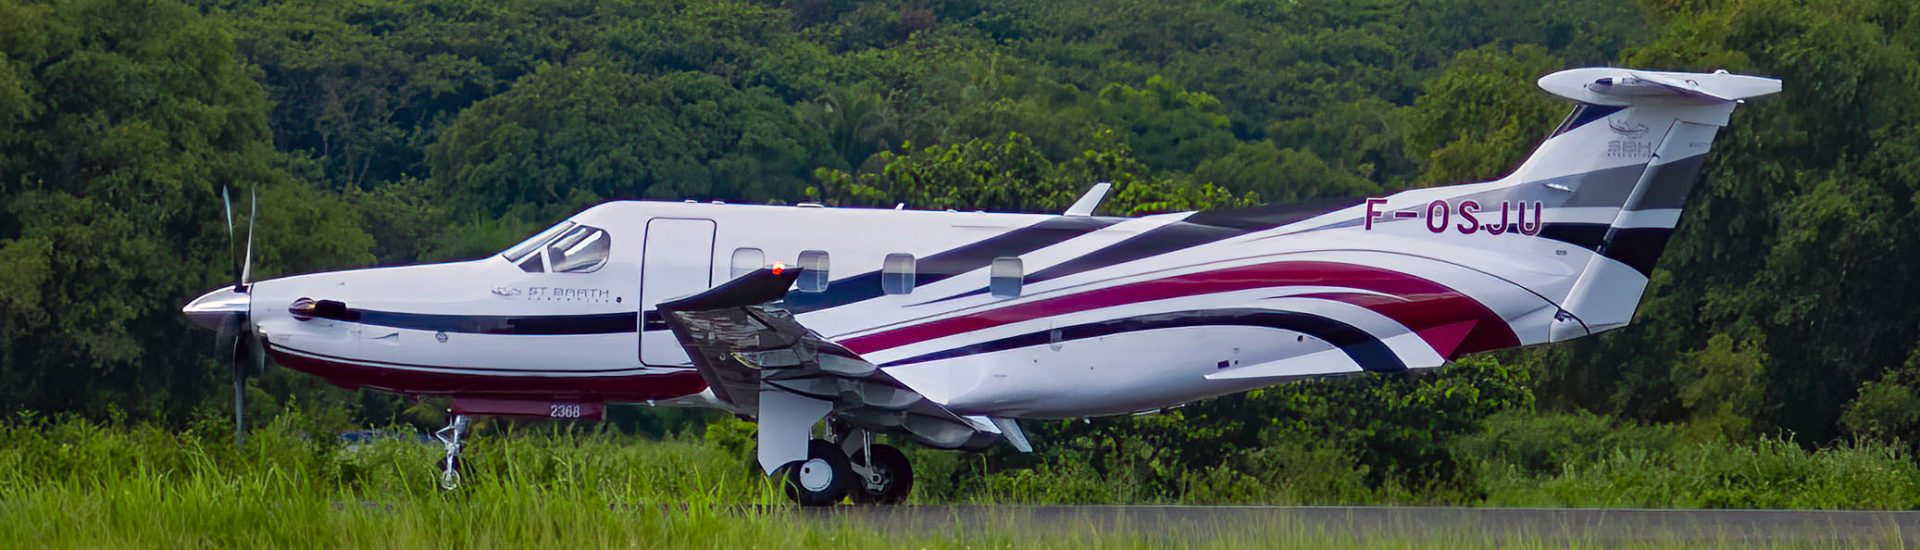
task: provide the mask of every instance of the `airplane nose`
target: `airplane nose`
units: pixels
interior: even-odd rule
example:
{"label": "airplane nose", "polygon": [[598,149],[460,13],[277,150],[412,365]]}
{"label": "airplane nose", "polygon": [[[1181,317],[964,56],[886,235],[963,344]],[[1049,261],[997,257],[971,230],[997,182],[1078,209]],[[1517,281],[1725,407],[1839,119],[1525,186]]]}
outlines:
{"label": "airplane nose", "polygon": [[238,315],[247,315],[250,305],[250,295],[236,291],[231,285],[210,292],[188,303],[182,310],[191,322],[198,326],[217,331],[225,319]]}

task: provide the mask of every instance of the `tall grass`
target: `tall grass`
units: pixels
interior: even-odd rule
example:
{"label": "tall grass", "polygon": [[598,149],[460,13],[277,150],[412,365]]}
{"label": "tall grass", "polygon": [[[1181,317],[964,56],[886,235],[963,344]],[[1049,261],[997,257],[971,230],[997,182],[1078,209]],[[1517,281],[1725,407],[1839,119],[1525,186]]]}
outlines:
{"label": "tall grass", "polygon": [[[235,448],[228,434],[212,428],[174,433],[160,428],[20,417],[0,424],[0,547],[40,548],[165,547],[385,548],[404,547],[833,547],[837,548],[960,547],[1299,547],[1560,546],[1569,542],[1483,532],[1470,527],[1414,527],[1383,534],[1334,529],[1283,519],[1252,525],[1132,526],[1096,518],[1037,518],[1016,510],[983,508],[986,520],[893,524],[847,515],[795,509],[737,453],[698,439],[644,440],[602,432],[574,433],[534,430],[474,438],[465,488],[445,493],[432,484],[440,448],[411,439],[385,439],[350,445],[301,429],[295,415],[254,431],[246,446]],[[1746,503],[1742,500],[1677,499],[1659,494],[1740,495],[1791,487],[1787,497],[1753,503],[1828,507],[1839,500],[1808,500],[1819,493],[1897,495],[1859,502],[1878,508],[1912,505],[1914,469],[1899,457],[1862,449],[1809,454],[1782,446],[1755,448],[1743,459],[1737,450],[1705,448],[1663,459],[1615,457],[1543,479],[1516,473],[1487,500],[1499,504],[1649,505]],[[980,487],[923,492],[920,502],[1069,502],[1127,498],[1095,487],[1103,481],[1085,470],[1062,466],[994,473]],[[972,455],[934,455],[929,471],[949,471]],[[1598,499],[1607,484],[1617,484],[1624,497]],[[1685,546],[1703,546],[1698,539],[1674,539]],[[1719,482],[1688,484],[1702,475]]]}
{"label": "tall grass", "polygon": [[148,426],[117,427],[78,420],[49,422],[29,418],[0,427],[0,548],[173,548],[194,547],[351,548],[667,547],[672,548],[808,547],[853,548],[1071,547],[1270,546],[1362,547],[1362,539],[1291,524],[1256,525],[1196,535],[1185,531],[1110,530],[1095,522],[1041,524],[1012,515],[983,527],[959,523],[891,528],[795,509],[736,456],[699,441],[636,441],[600,433],[569,435],[538,431],[475,439],[466,486],[450,494],[434,488],[431,466],[441,449],[409,439],[389,439],[348,446],[328,438],[304,436],[285,420],[255,431],[245,447],[235,448],[225,433],[171,432]]}
{"label": "tall grass", "polygon": [[1920,508],[1920,468],[1891,447],[1880,445],[1864,445],[1806,451],[1789,442],[1767,439],[1743,446],[1717,442],[1682,446],[1665,453],[1634,449],[1620,450],[1589,463],[1572,463],[1550,476],[1530,476],[1511,469],[1495,474],[1484,474],[1480,481],[1487,493],[1484,504],[1498,506],[1670,508],[1910,510]]}

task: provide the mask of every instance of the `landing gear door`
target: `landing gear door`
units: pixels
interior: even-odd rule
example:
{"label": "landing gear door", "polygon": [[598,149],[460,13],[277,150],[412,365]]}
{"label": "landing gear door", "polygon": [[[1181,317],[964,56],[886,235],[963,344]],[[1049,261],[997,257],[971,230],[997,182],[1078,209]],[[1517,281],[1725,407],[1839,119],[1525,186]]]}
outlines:
{"label": "landing gear door", "polygon": [[640,315],[641,319],[640,356],[642,363],[651,366],[692,366],[690,358],[663,322],[655,308],[660,302],[705,291],[712,286],[715,225],[711,220],[697,219],[655,218],[647,224],[642,262]]}

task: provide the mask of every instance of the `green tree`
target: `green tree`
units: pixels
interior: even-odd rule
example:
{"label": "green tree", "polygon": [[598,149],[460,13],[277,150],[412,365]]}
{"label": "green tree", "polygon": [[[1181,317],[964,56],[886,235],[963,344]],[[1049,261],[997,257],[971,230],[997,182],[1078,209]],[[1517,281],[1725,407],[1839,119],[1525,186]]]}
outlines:
{"label": "green tree", "polygon": [[1121,84],[1108,84],[1099,93],[1107,121],[1124,134],[1129,145],[1148,166],[1165,170],[1190,170],[1202,160],[1230,151],[1234,141],[1228,116],[1221,114],[1220,102],[1208,94],[1183,90],[1165,78],[1156,75],[1146,80],[1144,88],[1137,89]]}
{"label": "green tree", "polygon": [[1491,179],[1514,168],[1551,127],[1554,119],[1568,108],[1533,87],[1534,80],[1561,67],[1562,62],[1538,46],[1522,45],[1508,50],[1490,46],[1460,53],[1442,74],[1431,82],[1408,112],[1407,148],[1414,157],[1424,159],[1421,184],[1449,184]]}
{"label": "green tree", "polygon": [[1012,133],[999,140],[972,139],[964,143],[943,147],[931,147],[904,155],[883,153],[881,159],[884,163],[879,171],[862,173],[856,176],[832,171],[820,173],[820,198],[836,204],[868,206],[890,206],[895,202],[902,202],[919,209],[972,209],[996,211],[1043,211],[1063,208],[1075,198],[1074,188],[1048,176],[1054,167],[1024,134]]}
{"label": "green tree", "polygon": [[0,300],[0,408],[102,413],[112,406],[144,415],[176,418],[224,385],[211,381],[225,369],[210,369],[209,336],[189,330],[177,315],[180,304],[209,287],[231,280],[229,246],[218,196],[223,187],[262,198],[256,274],[365,263],[370,242],[332,196],[311,189],[288,172],[291,162],[272,148],[267,123],[267,95],[238,61],[226,30],[185,7],[168,3],[95,0],[76,2],[0,2],[0,114],[0,212],[0,249],[8,252],[1,283],[12,297]]}
{"label": "green tree", "polygon": [[1691,415],[1688,431],[1697,439],[1721,439],[1740,442],[1762,432],[1755,420],[1762,417],[1763,397],[1762,374],[1766,368],[1766,356],[1759,346],[1749,341],[1736,343],[1729,334],[1715,334],[1704,348],[1684,355],[1674,368],[1672,376],[1675,385],[1680,388],[1680,399]]}
{"label": "green tree", "polygon": [[596,64],[540,71],[517,82],[511,90],[466,109],[427,154],[435,178],[462,204],[491,217],[514,212],[529,218],[552,217],[608,198],[705,198],[758,202],[781,200],[799,196],[813,167],[831,163],[832,156],[817,128],[804,125],[796,113],[765,89],[736,89],[721,78],[699,73],[678,73],[652,78]]}
{"label": "green tree", "polygon": [[961,144],[902,153],[882,152],[876,159],[883,164],[878,170],[853,174],[836,170],[818,170],[808,196],[830,204],[850,206],[890,206],[899,202],[921,209],[973,209],[993,211],[1060,212],[1096,182],[1108,182],[1116,186],[1100,211],[1124,215],[1245,206],[1258,199],[1252,195],[1235,195],[1214,185],[1195,185],[1185,180],[1154,175],[1111,130],[1087,139],[1102,145],[1086,150],[1066,162],[1054,163],[1025,135],[1013,132],[998,140],[973,139]]}
{"label": "green tree", "polygon": [[1904,442],[1910,451],[1920,444],[1920,393],[1915,390],[1920,384],[1920,346],[1916,346],[1904,364],[1887,372],[1882,378],[1862,383],[1856,399],[1847,405],[1841,417],[1841,424],[1850,435],[1863,439]]}
{"label": "green tree", "polygon": [[1216,184],[1228,189],[1245,192],[1253,192],[1270,201],[1284,202],[1315,198],[1360,196],[1380,192],[1380,186],[1360,175],[1342,171],[1329,165],[1311,151],[1278,148],[1270,139],[1258,142],[1238,144],[1230,153],[1203,161],[1194,172],[1195,179]]}

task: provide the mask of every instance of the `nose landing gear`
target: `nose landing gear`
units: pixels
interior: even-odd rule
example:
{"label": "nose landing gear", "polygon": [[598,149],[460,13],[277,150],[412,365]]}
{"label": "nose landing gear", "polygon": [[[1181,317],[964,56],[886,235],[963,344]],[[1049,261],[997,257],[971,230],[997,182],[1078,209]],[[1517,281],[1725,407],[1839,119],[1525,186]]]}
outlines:
{"label": "nose landing gear", "polygon": [[462,484],[462,474],[461,453],[463,445],[462,440],[470,424],[470,417],[466,415],[456,415],[449,426],[435,432],[435,437],[441,441],[445,448],[445,456],[439,463],[440,470],[439,485],[444,490],[451,491],[457,489]]}

